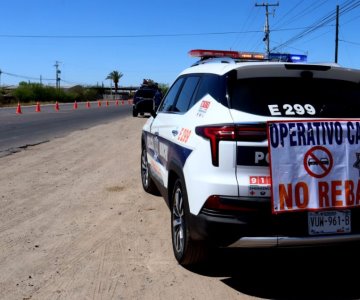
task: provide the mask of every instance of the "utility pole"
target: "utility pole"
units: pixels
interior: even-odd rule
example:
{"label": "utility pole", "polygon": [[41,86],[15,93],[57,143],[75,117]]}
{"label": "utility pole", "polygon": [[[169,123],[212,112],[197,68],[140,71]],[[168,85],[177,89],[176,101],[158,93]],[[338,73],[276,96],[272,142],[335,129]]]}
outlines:
{"label": "utility pole", "polygon": [[0,88],[1,86],[1,76],[2,72],[0,68]]}
{"label": "utility pole", "polygon": [[61,71],[59,69],[59,63],[60,62],[56,61],[55,65],[54,65],[56,69],[56,89],[60,89],[60,80],[61,80],[59,76],[61,73]]}
{"label": "utility pole", "polygon": [[335,63],[338,63],[338,44],[339,28],[339,5],[337,5],[336,8],[336,27],[335,44]]}
{"label": "utility pole", "polygon": [[[269,17],[268,19],[269,14],[268,7],[271,6],[279,6],[279,2],[278,2],[275,4],[264,3],[260,4],[255,4],[256,7],[265,7],[266,13],[265,25],[264,30],[265,35],[263,39],[264,42],[266,42],[266,50],[268,57],[270,53],[270,34]],[[274,11],[276,10],[273,10],[272,14],[274,15]]]}

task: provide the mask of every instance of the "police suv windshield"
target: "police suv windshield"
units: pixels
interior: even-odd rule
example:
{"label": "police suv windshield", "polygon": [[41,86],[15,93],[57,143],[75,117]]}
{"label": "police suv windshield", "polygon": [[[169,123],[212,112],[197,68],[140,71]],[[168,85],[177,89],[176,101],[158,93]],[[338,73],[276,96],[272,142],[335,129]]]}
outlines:
{"label": "police suv windshield", "polygon": [[360,84],[347,81],[328,79],[284,77],[271,77],[267,78],[258,78],[240,79],[233,83],[229,88],[230,104],[231,108],[248,113],[266,116],[306,117],[339,118],[352,118],[359,117],[360,105]]}

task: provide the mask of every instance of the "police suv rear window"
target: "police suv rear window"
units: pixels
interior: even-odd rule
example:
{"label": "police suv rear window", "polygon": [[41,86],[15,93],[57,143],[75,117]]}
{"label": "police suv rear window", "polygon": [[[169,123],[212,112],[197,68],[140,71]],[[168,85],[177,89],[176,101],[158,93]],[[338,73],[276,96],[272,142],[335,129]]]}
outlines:
{"label": "police suv rear window", "polygon": [[350,118],[359,117],[360,103],[360,84],[341,80],[308,78],[282,77],[262,78],[240,79],[230,86],[229,90],[230,102],[231,108],[248,113],[266,116],[305,117],[320,117],[324,118],[335,117],[342,117]]}

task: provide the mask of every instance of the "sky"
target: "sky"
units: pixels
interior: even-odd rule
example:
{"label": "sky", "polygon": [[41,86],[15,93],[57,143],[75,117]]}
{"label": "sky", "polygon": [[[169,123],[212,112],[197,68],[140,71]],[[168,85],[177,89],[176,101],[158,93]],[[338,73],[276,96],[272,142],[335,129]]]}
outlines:
{"label": "sky", "polygon": [[360,69],[360,0],[285,0],[273,1],[233,0],[221,1],[209,0],[205,1],[185,0],[175,1],[167,0],[139,1],[119,0],[0,0],[1,7],[0,30],[0,86],[17,85],[20,81],[41,82],[47,85],[55,85],[56,72],[55,65],[57,61],[61,72],[61,86],[86,85],[103,85],[107,87],[111,86],[111,81],[106,79],[107,75],[114,70],[121,72],[120,86],[139,86],[144,78],[151,79],[159,83],[171,85],[181,71],[195,62],[196,58],[190,57],[188,53],[191,49],[208,49],[265,52],[267,47],[263,41],[266,10],[262,4],[269,4],[270,51],[308,55],[308,62],[335,62],[335,11],[339,4],[339,33],[338,64],[350,68]]}

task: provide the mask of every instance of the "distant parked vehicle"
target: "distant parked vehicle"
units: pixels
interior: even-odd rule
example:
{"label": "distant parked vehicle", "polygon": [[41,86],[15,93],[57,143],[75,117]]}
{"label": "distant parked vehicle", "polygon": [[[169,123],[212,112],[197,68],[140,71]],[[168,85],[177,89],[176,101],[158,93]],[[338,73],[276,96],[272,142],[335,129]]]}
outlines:
{"label": "distant parked vehicle", "polygon": [[149,84],[145,82],[140,88],[140,89],[136,91],[133,100],[133,116],[137,118],[138,114],[144,115],[144,113],[151,113],[151,114],[155,113],[161,101],[163,96],[161,91],[156,83]]}

